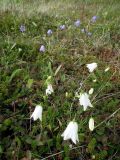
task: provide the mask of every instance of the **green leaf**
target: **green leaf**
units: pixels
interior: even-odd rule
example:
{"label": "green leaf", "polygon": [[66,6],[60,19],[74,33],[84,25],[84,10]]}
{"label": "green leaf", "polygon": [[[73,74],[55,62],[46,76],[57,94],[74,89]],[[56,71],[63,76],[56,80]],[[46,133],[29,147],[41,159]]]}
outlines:
{"label": "green leaf", "polygon": [[31,88],[34,81],[33,79],[28,79],[27,84],[26,86],[28,86],[26,87],[30,89]]}
{"label": "green leaf", "polygon": [[105,158],[106,158],[108,154],[106,150],[105,150],[101,151],[101,152],[96,154],[95,156],[97,160],[105,160]]}
{"label": "green leaf", "polygon": [[0,154],[4,152],[3,151],[1,144],[0,147]]}
{"label": "green leaf", "polygon": [[68,144],[64,144],[64,151],[65,157],[69,157],[69,148]]}
{"label": "green leaf", "polygon": [[5,127],[6,126],[10,126],[12,122],[11,121],[10,119],[6,119],[4,122]]}
{"label": "green leaf", "polygon": [[54,76],[56,76],[60,69],[61,69],[62,65],[59,65],[55,72]]}
{"label": "green leaf", "polygon": [[16,69],[16,71],[15,69],[10,77],[9,82],[11,82],[13,78],[21,73],[22,69]]}
{"label": "green leaf", "polygon": [[88,147],[88,149],[89,153],[93,153],[95,148],[96,143],[96,139],[95,138],[91,138],[93,139],[89,142]]}
{"label": "green leaf", "polygon": [[80,139],[80,142],[84,142],[85,138],[85,134],[84,133],[80,133],[79,135]]}
{"label": "green leaf", "polygon": [[19,137],[15,137],[15,140],[18,146],[20,147],[21,145],[21,139],[20,141]]}

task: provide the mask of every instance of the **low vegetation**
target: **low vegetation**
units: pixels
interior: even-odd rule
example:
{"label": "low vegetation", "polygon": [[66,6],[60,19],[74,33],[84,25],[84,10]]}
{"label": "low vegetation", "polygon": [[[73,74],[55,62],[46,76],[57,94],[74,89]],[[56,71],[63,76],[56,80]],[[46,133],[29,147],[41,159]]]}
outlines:
{"label": "low vegetation", "polygon": [[[0,90],[0,160],[70,160],[120,160],[120,69],[120,20],[119,16],[120,0],[66,0],[15,0],[0,0]],[[73,138],[65,140],[65,133],[63,134],[67,126],[71,121],[75,121],[78,126],[78,134],[79,142]],[[81,95],[89,92],[91,88],[93,93],[89,95],[92,107],[83,108],[84,104],[79,100]],[[40,114],[42,113],[40,120],[36,119],[32,114],[38,104],[42,107]],[[91,73],[86,64],[96,63],[97,67]],[[89,126],[90,119],[92,126]],[[93,125],[93,120],[95,124]]]}

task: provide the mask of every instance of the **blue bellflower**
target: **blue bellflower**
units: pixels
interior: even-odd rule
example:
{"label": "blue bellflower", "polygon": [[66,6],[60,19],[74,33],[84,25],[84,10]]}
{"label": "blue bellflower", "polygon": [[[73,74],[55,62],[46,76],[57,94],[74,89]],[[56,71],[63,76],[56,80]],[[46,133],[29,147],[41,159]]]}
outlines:
{"label": "blue bellflower", "polygon": [[97,16],[93,16],[91,20],[91,22],[94,22],[92,23],[96,22],[96,21],[98,17]]}
{"label": "blue bellflower", "polygon": [[65,25],[60,25],[60,28],[59,26],[60,30],[64,30],[65,29]]}
{"label": "blue bellflower", "polygon": [[53,33],[51,29],[50,28],[47,32],[48,37],[49,36]]}
{"label": "blue bellflower", "polygon": [[80,20],[78,20],[74,22],[74,25],[77,27],[79,27],[81,23]]}
{"label": "blue bellflower", "polygon": [[39,49],[40,52],[45,52],[45,46],[43,45],[41,45]]}
{"label": "blue bellflower", "polygon": [[20,28],[20,30],[22,33],[26,31],[26,29],[25,25],[21,25]]}

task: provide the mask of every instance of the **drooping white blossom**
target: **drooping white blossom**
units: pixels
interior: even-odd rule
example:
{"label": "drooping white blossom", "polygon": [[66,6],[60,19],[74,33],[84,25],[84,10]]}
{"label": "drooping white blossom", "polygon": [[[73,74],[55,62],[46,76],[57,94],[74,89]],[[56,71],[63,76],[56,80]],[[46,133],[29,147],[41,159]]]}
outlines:
{"label": "drooping white blossom", "polygon": [[93,106],[90,101],[89,96],[87,93],[82,93],[80,96],[79,101],[80,105],[84,106],[83,107],[83,110],[86,111],[87,107],[93,107]]}
{"label": "drooping white blossom", "polygon": [[53,93],[54,92],[53,88],[51,84],[50,83],[47,87],[46,91],[46,95],[49,95]]}
{"label": "drooping white blossom", "polygon": [[93,131],[94,129],[94,119],[91,117],[89,120],[89,127],[90,131]]}
{"label": "drooping white blossom", "polygon": [[93,94],[94,90],[94,88],[91,88],[89,91],[89,95]]}
{"label": "drooping white blossom", "polygon": [[69,123],[67,127],[61,136],[62,136],[64,140],[66,140],[71,139],[73,143],[77,144],[75,143],[79,142],[78,133],[78,126],[77,122],[72,121],[70,122]]}
{"label": "drooping white blossom", "polygon": [[35,107],[35,109],[30,118],[34,118],[33,119],[35,122],[38,118],[39,119],[42,121],[42,109],[43,111],[42,106],[38,105]]}
{"label": "drooping white blossom", "polygon": [[89,71],[89,72],[93,72],[97,67],[97,63],[90,63],[92,64],[88,64],[86,65]]}

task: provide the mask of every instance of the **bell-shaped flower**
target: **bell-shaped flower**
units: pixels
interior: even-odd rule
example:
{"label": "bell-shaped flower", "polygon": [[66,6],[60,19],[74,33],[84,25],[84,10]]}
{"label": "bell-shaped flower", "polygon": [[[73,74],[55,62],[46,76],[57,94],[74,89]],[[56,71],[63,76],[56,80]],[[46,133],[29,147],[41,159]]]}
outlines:
{"label": "bell-shaped flower", "polygon": [[79,27],[81,23],[80,20],[78,20],[74,22],[74,25],[77,27]]}
{"label": "bell-shaped flower", "polygon": [[53,33],[51,29],[50,28],[47,32],[48,37],[49,36],[53,34],[51,33]]}
{"label": "bell-shaped flower", "polygon": [[91,22],[94,22],[92,23],[96,22],[96,21],[98,17],[97,16],[94,16],[91,18]]}
{"label": "bell-shaped flower", "polygon": [[93,131],[94,129],[94,119],[91,117],[89,120],[89,127],[90,131]]}
{"label": "bell-shaped flower", "polygon": [[93,94],[94,90],[94,88],[91,88],[89,91],[89,95]]}
{"label": "bell-shaped flower", "polygon": [[40,52],[45,52],[45,46],[43,45],[41,45],[39,49]]}
{"label": "bell-shaped flower", "polygon": [[78,133],[78,126],[77,122],[72,121],[70,122],[69,123],[67,127],[61,136],[62,136],[64,140],[66,140],[71,139],[74,144],[76,144],[76,142],[79,142]]}
{"label": "bell-shaped flower", "polygon": [[87,93],[82,93],[80,96],[79,101],[80,105],[84,106],[83,107],[83,110],[86,111],[87,107],[93,107],[93,106],[90,101],[89,96]]}
{"label": "bell-shaped flower", "polygon": [[60,27],[60,30],[65,30],[66,26],[65,28],[65,25],[60,25],[59,29]]}
{"label": "bell-shaped flower", "polygon": [[43,111],[42,106],[38,105],[35,107],[35,109],[30,118],[34,118],[33,119],[35,122],[38,118],[39,119],[42,121],[42,109]]}
{"label": "bell-shaped flower", "polygon": [[26,31],[26,29],[25,25],[21,25],[20,28],[20,30],[22,33]]}
{"label": "bell-shaped flower", "polygon": [[90,63],[92,64],[88,64],[86,65],[89,71],[89,72],[93,72],[97,67],[97,63]]}
{"label": "bell-shaped flower", "polygon": [[53,88],[51,84],[50,83],[47,87],[46,91],[46,95],[50,95],[54,92]]}

